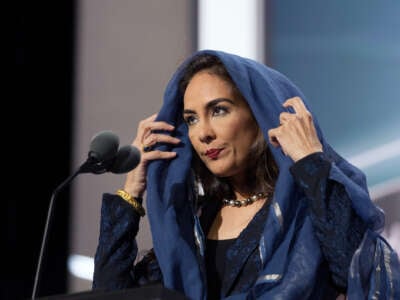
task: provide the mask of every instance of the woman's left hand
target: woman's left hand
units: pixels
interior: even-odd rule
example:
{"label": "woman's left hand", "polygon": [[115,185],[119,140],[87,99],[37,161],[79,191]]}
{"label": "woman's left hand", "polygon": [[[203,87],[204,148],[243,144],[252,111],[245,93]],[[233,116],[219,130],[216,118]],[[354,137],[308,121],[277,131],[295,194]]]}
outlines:
{"label": "woman's left hand", "polygon": [[280,126],[269,130],[268,134],[270,142],[273,146],[281,148],[285,155],[288,155],[295,162],[308,155],[317,152],[322,152],[323,148],[316,131],[311,113],[308,111],[300,97],[295,97],[287,100],[283,103],[284,108],[291,107],[294,109],[295,113],[283,112],[280,115]]}

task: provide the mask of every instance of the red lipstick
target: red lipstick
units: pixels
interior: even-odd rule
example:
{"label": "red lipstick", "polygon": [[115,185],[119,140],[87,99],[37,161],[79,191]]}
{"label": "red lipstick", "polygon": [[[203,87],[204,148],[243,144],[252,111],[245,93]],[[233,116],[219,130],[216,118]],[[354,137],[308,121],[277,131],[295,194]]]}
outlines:
{"label": "red lipstick", "polygon": [[208,149],[205,153],[205,155],[212,159],[216,159],[219,155],[219,153],[224,149],[220,149],[212,148],[213,149]]}

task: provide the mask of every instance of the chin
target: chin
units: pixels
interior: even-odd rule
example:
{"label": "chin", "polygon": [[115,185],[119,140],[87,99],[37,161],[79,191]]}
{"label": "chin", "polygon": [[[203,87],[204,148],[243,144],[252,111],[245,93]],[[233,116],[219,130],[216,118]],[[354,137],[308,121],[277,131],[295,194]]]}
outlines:
{"label": "chin", "polygon": [[224,178],[225,177],[229,177],[233,176],[236,172],[230,168],[212,168],[208,167],[209,171],[214,175],[218,177]]}

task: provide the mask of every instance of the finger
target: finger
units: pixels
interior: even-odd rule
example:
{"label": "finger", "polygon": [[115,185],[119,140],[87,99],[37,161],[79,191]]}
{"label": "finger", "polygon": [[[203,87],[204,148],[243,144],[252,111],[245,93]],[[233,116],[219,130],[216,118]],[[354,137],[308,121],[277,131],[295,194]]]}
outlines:
{"label": "finger", "polygon": [[157,143],[163,143],[178,144],[180,143],[180,139],[173,137],[169,135],[163,134],[151,134],[143,140],[143,146],[147,147],[155,145]]}
{"label": "finger", "polygon": [[287,100],[283,103],[283,106],[286,108],[291,107],[294,109],[295,113],[301,114],[308,113],[308,111],[304,103],[300,97],[294,97]]}
{"label": "finger", "polygon": [[174,129],[175,127],[172,125],[166,122],[162,121],[142,121],[140,124],[140,128],[146,132],[148,132],[158,130],[165,130],[170,131]]}
{"label": "finger", "polygon": [[149,123],[149,127],[150,127],[152,131],[161,130],[165,130],[170,131],[174,129],[175,127],[172,125],[164,121],[157,121]]}
{"label": "finger", "polygon": [[176,157],[177,153],[175,152],[162,151],[158,150],[153,150],[155,151],[145,152],[143,155],[143,160],[150,161],[150,160],[165,159],[170,159]]}
{"label": "finger", "polygon": [[148,125],[154,122],[157,117],[158,113],[155,113],[146,118],[140,121],[138,125],[139,128],[143,128],[143,129],[148,127]]}
{"label": "finger", "polygon": [[142,143],[147,138],[155,131],[170,131],[174,130],[174,126],[163,121],[151,121],[149,122],[144,122],[140,124],[140,130],[142,138],[141,139]]}
{"label": "finger", "polygon": [[279,116],[280,123],[281,125],[286,122],[296,117],[295,116],[295,115],[291,113],[287,112],[282,112]]}
{"label": "finger", "polygon": [[154,121],[156,118],[158,114],[156,113],[154,113],[154,114],[143,120],[146,121]]}
{"label": "finger", "polygon": [[149,124],[155,120],[157,116],[157,113],[154,114],[145,119],[140,121],[138,125],[138,133],[141,130],[146,131],[146,128],[148,128],[148,124]]}
{"label": "finger", "polygon": [[279,128],[273,128],[275,129],[270,129],[268,132],[269,142],[275,147],[279,147],[280,145],[279,141],[278,140],[277,135],[279,131]]}

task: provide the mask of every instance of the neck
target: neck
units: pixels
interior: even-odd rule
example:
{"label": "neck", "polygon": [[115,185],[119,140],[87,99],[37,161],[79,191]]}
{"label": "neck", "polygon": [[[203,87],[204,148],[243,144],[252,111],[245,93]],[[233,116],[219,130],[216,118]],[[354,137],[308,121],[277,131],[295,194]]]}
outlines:
{"label": "neck", "polygon": [[229,182],[233,190],[236,197],[236,199],[241,199],[246,198],[260,192],[259,188],[256,185],[254,180],[249,180],[249,176],[244,176],[238,177],[236,176],[235,178],[231,178]]}

